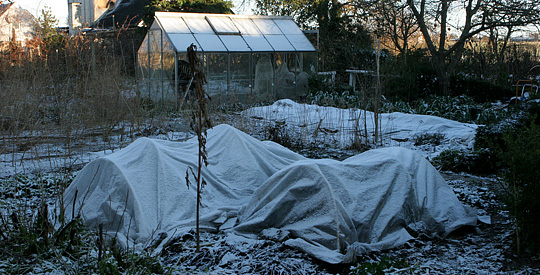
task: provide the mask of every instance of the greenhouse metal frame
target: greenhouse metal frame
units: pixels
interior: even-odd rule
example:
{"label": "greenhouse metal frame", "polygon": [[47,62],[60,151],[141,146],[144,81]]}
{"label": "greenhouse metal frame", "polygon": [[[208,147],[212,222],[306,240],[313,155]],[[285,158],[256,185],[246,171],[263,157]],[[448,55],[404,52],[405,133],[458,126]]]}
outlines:
{"label": "greenhouse metal frame", "polygon": [[298,98],[307,94],[309,75],[315,74],[317,65],[317,53],[315,48],[296,24],[291,17],[190,13],[156,12],[155,19],[138,51],[137,74],[141,81],[140,90],[155,101],[178,104],[183,101],[192,85],[187,55],[187,49],[191,44],[195,44],[206,78],[206,92],[218,103],[225,102],[273,100],[281,98]]}

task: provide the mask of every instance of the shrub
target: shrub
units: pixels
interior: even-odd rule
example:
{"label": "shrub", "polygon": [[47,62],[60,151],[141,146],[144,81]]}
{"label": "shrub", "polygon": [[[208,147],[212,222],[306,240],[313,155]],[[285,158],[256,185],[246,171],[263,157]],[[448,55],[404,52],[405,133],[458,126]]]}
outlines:
{"label": "shrub", "polygon": [[491,83],[485,80],[477,79],[473,79],[461,76],[454,76],[451,80],[452,94],[457,95],[463,94],[472,97],[475,101],[480,102],[488,102],[503,98],[508,98],[512,96],[512,91],[509,86],[499,86]]}
{"label": "shrub", "polygon": [[419,99],[436,92],[438,88],[436,82],[436,75],[428,56],[427,49],[418,49],[409,52],[405,55],[400,55],[393,59],[387,59],[387,62],[383,63],[382,74],[386,76],[393,76],[391,77],[383,77],[384,86],[383,91],[384,95],[390,98],[411,102]]}
{"label": "shrub", "polygon": [[160,274],[166,272],[157,257],[152,256],[147,252],[137,252],[131,249],[120,249],[113,238],[105,238],[105,235],[85,226],[83,220],[79,217],[69,217],[65,219],[62,211],[49,211],[53,201],[62,201],[61,195],[65,186],[73,179],[74,175],[72,173],[47,176],[34,176],[19,175],[0,180],[0,273],[15,274],[40,273],[95,274]]}
{"label": "shrub", "polygon": [[323,106],[331,106],[343,108],[357,107],[361,100],[358,96],[351,92],[353,88],[339,83],[340,82],[332,82],[324,76],[318,75],[314,75],[309,78],[309,93],[307,97],[307,101],[312,104]]}
{"label": "shrub", "polygon": [[432,95],[427,97],[410,102],[398,100],[394,101],[385,100],[383,103],[383,112],[392,112],[396,111],[400,112],[418,114],[433,115],[461,122],[483,124],[490,124],[500,120],[508,114],[507,109],[493,109],[491,103],[478,103],[471,97],[465,95],[457,96],[440,96]]}
{"label": "shrub", "polygon": [[471,152],[467,152],[462,150],[446,150],[434,158],[433,157],[432,164],[438,169],[444,171],[460,172],[473,173],[479,175],[491,175],[497,173],[492,164],[496,162],[493,155],[485,150]]}
{"label": "shrub", "polygon": [[356,275],[367,274],[380,275],[392,273],[392,271],[396,272],[396,273],[405,271],[409,269],[409,264],[405,260],[399,259],[393,259],[385,257],[377,261],[373,261],[373,260],[360,263],[355,267],[351,268],[351,274],[358,274]]}
{"label": "shrub", "polygon": [[499,150],[500,157],[507,169],[504,170],[503,177],[505,181],[506,199],[511,215],[515,218],[516,225],[517,249],[520,254],[522,244],[533,251],[540,252],[540,236],[538,233],[540,230],[540,198],[540,161],[540,128],[537,124],[531,123],[529,127],[524,127],[515,132],[504,133],[503,138],[506,145],[506,150]]}
{"label": "shrub", "polygon": [[297,145],[294,139],[291,135],[289,131],[284,122],[277,121],[272,124],[265,127],[264,132],[264,139],[272,141],[282,145],[288,148],[292,148],[297,147]]}
{"label": "shrub", "polygon": [[429,144],[436,145],[436,146],[441,144],[441,142],[444,138],[444,134],[440,133],[423,133],[425,134],[416,135],[414,138],[414,145],[417,146]]}
{"label": "shrub", "polygon": [[460,150],[447,150],[442,152],[434,158],[432,162],[435,167],[440,170],[445,171],[452,171],[456,172],[465,171],[469,171],[471,166],[467,164],[467,156],[465,152]]}
{"label": "shrub", "polygon": [[474,150],[477,155],[478,161],[478,170],[485,174],[495,174],[505,166],[501,158],[500,152],[504,152],[508,146],[504,136],[517,131],[532,123],[540,126],[540,122],[537,115],[540,113],[540,104],[534,102],[530,102],[519,105],[510,107],[508,111],[502,115],[499,121],[486,126],[479,127],[476,133]]}

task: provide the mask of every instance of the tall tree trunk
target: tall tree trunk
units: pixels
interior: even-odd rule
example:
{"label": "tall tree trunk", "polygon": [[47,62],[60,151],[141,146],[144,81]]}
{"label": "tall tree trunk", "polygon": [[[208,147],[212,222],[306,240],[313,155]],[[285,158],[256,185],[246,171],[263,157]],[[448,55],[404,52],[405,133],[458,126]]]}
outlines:
{"label": "tall tree trunk", "polygon": [[439,93],[446,96],[450,95],[450,73],[449,69],[444,60],[445,59],[441,60],[440,58],[433,57],[432,62],[436,72],[438,80]]}

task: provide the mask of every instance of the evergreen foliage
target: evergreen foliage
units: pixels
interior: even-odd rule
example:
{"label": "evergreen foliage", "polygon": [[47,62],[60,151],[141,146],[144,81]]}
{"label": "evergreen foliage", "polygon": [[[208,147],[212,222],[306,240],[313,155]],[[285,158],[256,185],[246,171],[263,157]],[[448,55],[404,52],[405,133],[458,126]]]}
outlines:
{"label": "evergreen foliage", "polygon": [[231,1],[217,0],[174,0],[170,1],[164,0],[150,0],[149,4],[143,8],[143,20],[146,26],[150,27],[154,19],[155,12],[161,11],[176,12],[207,13],[233,14],[232,10],[233,4]]}
{"label": "evergreen foliage", "polygon": [[63,42],[63,35],[59,34],[57,30],[59,20],[54,16],[50,7],[46,6],[41,10],[41,14],[38,18],[35,27],[36,39],[43,42],[42,44],[45,48],[45,49],[50,51],[61,47]]}
{"label": "evergreen foliage", "polygon": [[536,253],[540,253],[540,223],[537,222],[540,220],[540,170],[540,146],[540,128],[537,124],[531,123],[529,127],[524,127],[515,132],[508,133],[504,135],[504,140],[507,146],[506,150],[499,151],[502,161],[507,168],[504,174],[507,194],[506,199],[511,215],[515,218],[517,247],[518,254],[522,252],[523,248],[527,248]]}
{"label": "evergreen foliage", "polygon": [[347,15],[345,4],[335,0],[318,0],[314,1],[298,0],[277,1],[265,0],[258,0],[256,3],[258,13],[264,15],[292,16],[300,27],[306,29],[319,29],[319,55],[321,62],[319,65],[319,71],[338,71],[342,73],[347,69],[352,67],[361,68],[372,67],[375,59],[372,49],[373,41],[369,32],[364,26]]}

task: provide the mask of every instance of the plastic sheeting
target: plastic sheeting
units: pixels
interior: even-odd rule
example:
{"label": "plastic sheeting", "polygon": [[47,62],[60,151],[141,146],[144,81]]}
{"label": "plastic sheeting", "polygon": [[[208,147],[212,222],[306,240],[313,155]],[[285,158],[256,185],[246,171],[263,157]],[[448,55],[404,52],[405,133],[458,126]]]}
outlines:
{"label": "plastic sheeting", "polygon": [[[460,226],[476,224],[476,213],[463,206],[436,170],[424,159],[412,151],[396,148],[373,150],[343,161],[307,159],[273,142],[261,142],[227,125],[219,125],[208,131],[207,146],[209,165],[203,169],[202,177],[208,182],[202,193],[201,226],[209,230],[232,228],[236,234],[271,237],[276,235],[288,245],[298,248],[317,258],[330,263],[346,262],[353,259],[356,254],[371,250],[388,248],[402,244],[412,237],[412,232],[443,236]],[[158,237],[179,235],[195,228],[195,186],[187,187],[185,179],[187,169],[196,167],[198,147],[196,138],[183,142],[173,142],[140,138],[124,149],[89,163],[66,190],[64,196],[67,217],[80,214],[91,228],[103,225],[104,231],[126,245],[142,248]],[[73,205],[76,213],[70,213]]]}

